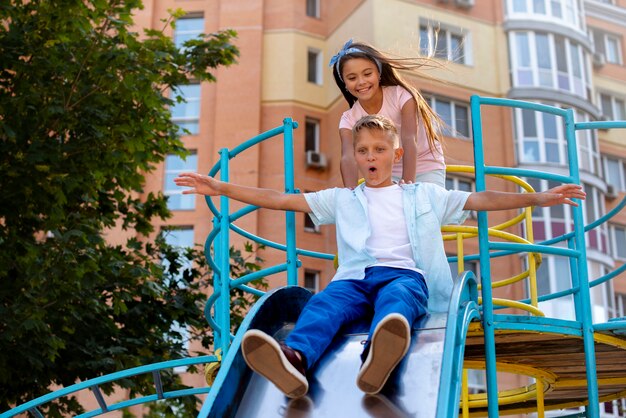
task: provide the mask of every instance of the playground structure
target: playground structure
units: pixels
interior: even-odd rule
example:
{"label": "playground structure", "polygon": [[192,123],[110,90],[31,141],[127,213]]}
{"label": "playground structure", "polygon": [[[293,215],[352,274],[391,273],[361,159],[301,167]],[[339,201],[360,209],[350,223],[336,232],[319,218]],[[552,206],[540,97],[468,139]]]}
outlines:
{"label": "playground structure", "polygon": [[[626,397],[626,318],[616,318],[604,323],[592,323],[590,288],[616,278],[626,269],[626,264],[590,282],[587,267],[585,232],[603,225],[626,206],[626,197],[614,209],[592,223],[584,225],[582,207],[571,207],[572,231],[536,244],[533,238],[531,207],[500,225],[490,225],[487,212],[478,212],[478,226],[444,226],[444,240],[457,242],[456,256],[448,258],[459,265],[459,272],[447,314],[433,313],[414,327],[412,347],[379,398],[368,398],[358,391],[354,382],[359,368],[360,342],[367,333],[367,324],[354,324],[339,336],[312,372],[311,393],[306,402],[291,402],[266,381],[250,371],[243,361],[239,347],[243,333],[248,329],[258,328],[280,337],[288,333],[311,293],[297,286],[298,257],[313,257],[331,261],[335,256],[297,248],[294,212],[285,212],[285,244],[279,244],[254,235],[238,227],[235,222],[258,208],[250,205],[231,214],[228,197],[219,197],[219,209],[210,197],[205,200],[213,214],[213,230],[206,239],[205,252],[214,274],[214,291],[206,304],[205,315],[215,335],[216,355],[188,358],[149,365],[96,378],[61,389],[0,414],[0,418],[7,418],[26,412],[35,417],[44,417],[39,407],[55,399],[86,390],[91,390],[100,407],[79,416],[93,417],[134,405],[181,396],[206,395],[199,417],[346,416],[354,417],[373,416],[383,409],[388,416],[430,416],[439,418],[535,413],[542,418],[546,411],[585,406],[584,412],[562,412],[568,416],[600,417],[599,402]],[[490,176],[511,182],[528,192],[534,190],[524,178],[542,179],[562,183],[580,183],[575,132],[585,130],[626,128],[626,121],[575,123],[573,111],[535,103],[474,96],[470,99],[475,167],[449,166],[448,171],[474,173],[476,191],[486,190],[486,177]],[[481,106],[504,106],[548,113],[561,119],[566,138],[569,167],[567,175],[485,165]],[[285,262],[235,279],[229,277],[230,231],[268,247],[285,252]],[[229,181],[229,161],[245,150],[271,138],[283,136],[285,192],[295,193],[293,162],[293,129],[298,125],[288,117],[281,126],[266,132],[230,150],[222,148],[219,161],[208,174]],[[216,372],[212,384],[206,387],[169,391],[161,385],[160,370],[202,363]],[[536,272],[544,254],[569,259],[570,288],[553,294],[538,296]],[[155,382],[154,394],[108,405],[98,385],[150,372]],[[231,334],[230,293],[235,287],[261,297],[251,310],[235,335]],[[524,258],[526,269],[516,276],[497,280],[492,277],[491,264],[494,259],[512,255]],[[539,308],[539,302],[563,298],[572,297],[575,319],[547,318]],[[493,298],[493,289],[524,282],[530,296],[523,301]],[[248,285],[251,281],[278,273],[286,274],[287,286],[265,293]],[[468,394],[467,369],[485,370],[487,393]],[[518,388],[499,390],[496,371],[527,376],[530,383]],[[471,272],[462,272],[467,261],[479,261],[481,285]],[[478,254],[465,254],[466,240],[478,240]],[[521,237],[510,231],[515,228],[523,230]]]}

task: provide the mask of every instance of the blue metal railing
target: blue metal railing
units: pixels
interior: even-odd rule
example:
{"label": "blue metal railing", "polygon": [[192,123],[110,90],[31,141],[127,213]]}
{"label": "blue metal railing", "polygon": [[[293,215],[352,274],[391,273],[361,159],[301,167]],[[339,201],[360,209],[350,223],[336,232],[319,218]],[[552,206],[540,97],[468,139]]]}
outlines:
{"label": "blue metal railing", "polygon": [[[472,125],[474,145],[474,153],[477,191],[486,190],[485,179],[487,175],[504,174],[545,179],[559,182],[580,184],[576,138],[575,131],[586,129],[626,128],[626,122],[596,122],[574,123],[574,113],[572,109],[562,109],[541,104],[507,99],[472,96],[471,101]],[[582,205],[571,209],[574,222],[574,231],[561,238],[534,245],[522,244],[490,242],[488,234],[488,212],[478,212],[479,246],[479,255],[481,274],[483,309],[483,324],[485,340],[488,404],[488,413],[491,418],[498,418],[498,392],[496,374],[496,363],[495,340],[490,264],[491,250],[501,250],[502,254],[529,251],[551,254],[569,257],[572,285],[568,293],[574,295],[574,303],[576,318],[581,327],[585,352],[585,362],[588,392],[587,417],[597,418],[599,414],[598,384],[596,377],[596,366],[590,298],[590,287],[586,263],[586,251]],[[483,136],[480,107],[485,105],[490,106],[502,106],[552,114],[562,118],[567,146],[569,175],[566,176],[529,170],[487,166],[484,159]],[[548,246],[560,240],[567,240],[567,248]],[[596,284],[603,282],[598,280]]]}
{"label": "blue metal railing", "polygon": [[[485,179],[487,175],[507,175],[529,177],[564,182],[579,183],[575,138],[576,130],[626,128],[626,122],[595,122],[573,123],[573,111],[529,102],[473,96],[471,102],[476,182],[477,191],[486,190]],[[462,317],[448,323],[448,327],[454,327],[453,360],[443,366],[447,371],[451,367],[461,367],[463,349],[459,345],[463,340],[470,320],[478,318],[481,310],[485,336],[488,403],[489,417],[498,417],[498,396],[495,361],[494,308],[492,298],[490,259],[502,256],[529,251],[571,257],[572,289],[539,297],[539,302],[569,295],[574,295],[576,315],[584,340],[589,399],[587,417],[598,417],[598,402],[593,335],[594,329],[603,329],[603,325],[592,325],[589,288],[610,280],[626,270],[625,265],[589,283],[587,275],[584,233],[606,222],[626,206],[626,197],[611,212],[587,226],[583,225],[582,208],[572,208],[574,220],[574,231],[555,238],[534,244],[490,242],[487,232],[488,218],[485,212],[478,212],[479,254],[464,256],[465,261],[480,259],[483,307],[479,310],[476,300],[475,279],[470,275],[465,275],[461,286],[457,291]],[[219,209],[208,196],[205,201],[214,216],[212,229],[205,242],[205,255],[214,273],[214,290],[205,307],[205,316],[216,334],[215,343],[225,357],[231,344],[230,291],[236,287],[258,296],[266,293],[248,285],[251,281],[286,271],[288,285],[297,285],[298,256],[305,256],[332,261],[334,255],[296,248],[295,216],[293,212],[285,212],[285,244],[277,243],[255,235],[237,226],[233,223],[259,208],[249,205],[231,214],[229,198],[219,197]],[[532,170],[487,166],[484,161],[481,116],[481,106],[503,106],[549,113],[563,118],[568,148],[569,175],[559,175]],[[8,418],[27,411],[36,417],[44,416],[38,408],[45,403],[84,390],[91,390],[100,407],[80,416],[89,417],[160,399],[210,393],[211,387],[173,391],[164,391],[160,382],[159,371],[164,369],[220,361],[216,356],[204,356],[165,362],[136,368],[100,377],[61,389],[28,402],[0,415],[0,418]],[[225,148],[220,151],[220,160],[208,173],[212,176],[220,175],[220,180],[229,181],[230,161],[244,151],[269,139],[282,136],[284,157],[285,193],[296,193],[294,182],[293,130],[298,124],[287,117],[281,126],[261,134],[229,150]],[[230,277],[230,231],[265,246],[285,252],[285,262],[236,278]],[[98,386],[143,373],[152,373],[155,383],[155,394],[107,405]],[[452,414],[458,402],[458,391],[451,389],[446,399],[440,399],[438,407]],[[626,327],[619,321],[607,329]],[[567,248],[552,245],[566,241]]]}

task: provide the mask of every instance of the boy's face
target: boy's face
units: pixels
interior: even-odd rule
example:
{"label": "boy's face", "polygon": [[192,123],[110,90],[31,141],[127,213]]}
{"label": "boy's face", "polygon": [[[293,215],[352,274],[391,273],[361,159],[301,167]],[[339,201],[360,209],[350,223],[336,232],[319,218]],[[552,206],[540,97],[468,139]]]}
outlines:
{"label": "boy's face", "polygon": [[395,162],[399,162],[404,151],[400,148],[395,148],[392,139],[384,132],[380,130],[363,128],[357,133],[354,144],[354,153],[357,166],[368,187],[385,187],[393,184],[392,177],[392,167]]}

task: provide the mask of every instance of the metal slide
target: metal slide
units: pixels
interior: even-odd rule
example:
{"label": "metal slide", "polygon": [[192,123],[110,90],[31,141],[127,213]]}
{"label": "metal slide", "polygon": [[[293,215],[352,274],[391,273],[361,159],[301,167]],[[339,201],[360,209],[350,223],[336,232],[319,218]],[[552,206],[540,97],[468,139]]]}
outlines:
{"label": "metal slide", "polygon": [[360,356],[368,328],[367,324],[354,324],[352,328],[338,336],[309,376],[310,390],[307,397],[293,401],[283,395],[263,377],[251,372],[246,366],[240,352],[241,337],[244,329],[259,328],[279,338],[284,337],[291,329],[302,307],[310,295],[306,290],[295,287],[286,287],[270,293],[257,302],[258,307],[242,325],[225,359],[212,391],[199,416],[221,417],[232,416],[249,418],[256,417],[268,418],[275,417],[348,417],[352,418],[365,417],[435,417],[437,406],[447,314],[431,314],[414,327],[411,346],[408,354],[393,373],[380,395],[367,396],[356,387],[356,378],[361,364]]}

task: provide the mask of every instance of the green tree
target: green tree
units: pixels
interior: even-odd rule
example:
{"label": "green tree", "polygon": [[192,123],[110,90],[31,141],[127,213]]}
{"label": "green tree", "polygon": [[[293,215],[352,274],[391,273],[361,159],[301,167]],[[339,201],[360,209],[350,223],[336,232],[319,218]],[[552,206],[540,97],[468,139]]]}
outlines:
{"label": "green tree", "polygon": [[[143,193],[144,175],[169,154],[185,155],[176,124],[172,124],[168,107],[183,99],[169,92],[191,80],[214,81],[211,70],[234,63],[239,52],[232,42],[236,34],[228,30],[198,37],[179,50],[161,29],[134,33],[132,13],[142,6],[140,0],[5,0],[0,5],[0,227],[0,411],[47,393],[51,384],[66,386],[103,374],[186,355],[180,333],[171,326],[206,328],[201,310],[206,297],[200,291],[208,275],[201,253],[191,250],[185,255],[194,261],[192,266],[179,262],[180,255],[161,238],[151,241],[154,220],[169,217],[164,195]],[[122,245],[111,245],[105,238],[116,224],[136,236]],[[81,410],[74,400],[68,399],[49,407],[48,416],[59,416],[65,411]],[[138,393],[150,382],[120,382]],[[165,30],[181,14],[177,13],[162,25]],[[165,270],[160,262],[164,257],[170,260]]]}

